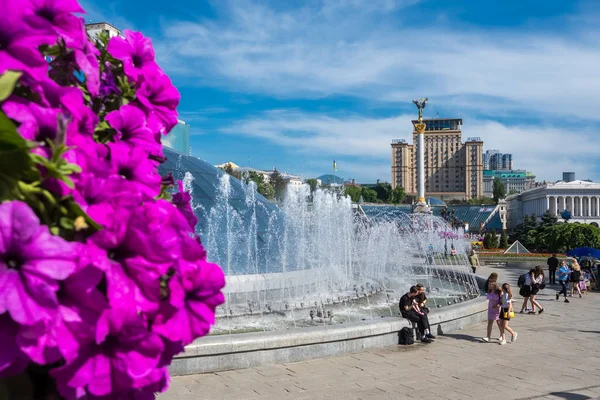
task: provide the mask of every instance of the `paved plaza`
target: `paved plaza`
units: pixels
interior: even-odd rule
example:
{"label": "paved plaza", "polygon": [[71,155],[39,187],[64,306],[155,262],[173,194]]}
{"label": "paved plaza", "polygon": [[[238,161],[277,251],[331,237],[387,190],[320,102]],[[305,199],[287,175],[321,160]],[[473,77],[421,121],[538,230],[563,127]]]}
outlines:
{"label": "paved plaza", "polygon": [[[510,324],[519,334],[517,342],[501,346],[494,342],[487,345],[479,339],[485,335],[485,324],[439,336],[434,344],[426,345],[400,346],[302,362],[199,375],[174,377],[168,392],[160,396],[159,400],[242,399],[369,399],[460,399],[511,400],[557,399],[579,400],[600,398],[600,293],[586,293],[582,299],[573,298],[569,304],[555,300],[555,289],[550,287],[543,290],[538,298],[546,311],[540,315],[518,315]],[[523,270],[502,267],[482,267],[477,273],[485,277],[492,271],[499,272],[501,282],[508,281],[517,293],[516,279]],[[517,296],[517,312],[521,306],[521,297]],[[495,326],[493,337],[499,332]]]}

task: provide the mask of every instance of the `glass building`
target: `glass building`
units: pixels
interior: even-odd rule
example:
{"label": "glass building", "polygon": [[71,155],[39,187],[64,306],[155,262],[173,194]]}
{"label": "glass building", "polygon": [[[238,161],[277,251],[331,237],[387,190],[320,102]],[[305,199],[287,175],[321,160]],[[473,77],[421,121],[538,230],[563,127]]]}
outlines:
{"label": "glass building", "polygon": [[166,137],[162,138],[162,144],[172,149],[181,154],[186,155],[191,155],[190,140],[190,126],[183,121],[178,120],[178,124],[172,129]]}

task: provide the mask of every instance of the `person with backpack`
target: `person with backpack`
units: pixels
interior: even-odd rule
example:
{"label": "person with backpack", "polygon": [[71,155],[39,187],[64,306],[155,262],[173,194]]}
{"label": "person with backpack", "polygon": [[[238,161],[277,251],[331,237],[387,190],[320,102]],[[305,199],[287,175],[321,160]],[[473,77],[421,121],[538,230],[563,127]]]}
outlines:
{"label": "person with backpack", "polygon": [[524,298],[524,301],[519,314],[523,314],[527,308],[529,300],[531,293],[531,277],[536,269],[531,268],[529,272],[520,276],[519,279],[518,284],[520,288],[519,294]]}
{"label": "person with backpack", "polygon": [[400,298],[399,306],[402,316],[412,322],[417,323],[418,330],[421,338],[421,342],[426,343],[431,343],[435,337],[430,331],[430,327],[427,315],[419,309],[416,298],[419,293],[419,290],[416,286],[412,286],[409,291]]}
{"label": "person with backpack", "polygon": [[544,280],[544,275],[542,267],[538,265],[535,268],[533,273],[529,275],[530,277],[530,285],[531,285],[529,302],[531,302],[532,310],[527,314],[535,314],[536,307],[539,309],[538,312],[540,314],[544,312],[544,308],[537,302],[536,297],[539,291],[545,287]]}
{"label": "person with backpack", "polygon": [[556,294],[556,300],[559,300],[561,294],[564,294],[564,302],[569,304],[569,300],[567,298],[567,287],[569,280],[570,275],[570,271],[565,260],[562,260],[561,264],[557,274],[558,276],[558,280],[561,286],[561,290]]}

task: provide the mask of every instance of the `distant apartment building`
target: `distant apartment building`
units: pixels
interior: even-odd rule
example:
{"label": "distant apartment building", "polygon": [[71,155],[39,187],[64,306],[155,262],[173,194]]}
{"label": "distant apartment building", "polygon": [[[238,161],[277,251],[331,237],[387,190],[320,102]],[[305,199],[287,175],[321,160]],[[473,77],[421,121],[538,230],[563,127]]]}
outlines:
{"label": "distant apartment building", "polygon": [[535,175],[524,170],[484,170],[483,174],[484,196],[489,197],[493,197],[493,182],[495,178],[499,178],[505,186],[506,194],[513,193],[520,193],[531,188],[535,187]]}
{"label": "distant apartment building", "polygon": [[484,170],[513,170],[513,159],[512,154],[505,154],[501,153],[497,150],[487,150],[483,155],[483,162]]}
{"label": "distant apartment building", "polygon": [[183,121],[179,120],[178,121],[177,125],[169,132],[167,136],[162,138],[162,144],[182,154],[187,155],[191,155],[190,138],[190,126]]}
{"label": "distant apartment building", "polygon": [[[436,119],[423,119],[426,126],[424,137],[424,147],[425,187],[426,195],[446,200],[458,199],[462,201],[483,196],[483,162],[482,153],[483,141],[477,137],[469,138],[466,142],[462,143],[462,119]],[[414,129],[414,125],[417,121],[413,121],[413,144],[409,144],[403,139],[394,140],[391,144],[392,152],[392,187],[402,186],[408,195],[416,195],[417,189],[417,134]]]}
{"label": "distant apartment building", "polygon": [[90,37],[95,38],[100,34],[104,32],[108,32],[110,38],[121,35],[121,31],[115,27],[110,24],[105,22],[95,23],[86,24],[86,31]]}

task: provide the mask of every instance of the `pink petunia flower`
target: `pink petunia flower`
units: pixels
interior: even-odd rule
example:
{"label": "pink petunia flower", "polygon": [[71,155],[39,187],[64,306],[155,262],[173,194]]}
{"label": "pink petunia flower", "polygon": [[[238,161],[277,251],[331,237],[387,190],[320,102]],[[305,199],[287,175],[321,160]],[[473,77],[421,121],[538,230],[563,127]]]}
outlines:
{"label": "pink petunia flower", "polygon": [[150,154],[157,155],[162,155],[162,150],[160,142],[160,137],[156,137],[153,131],[148,127],[144,112],[132,105],[125,105],[119,109],[108,114],[105,119],[117,132],[117,137],[119,140],[147,150]]}
{"label": "pink petunia flower", "polygon": [[155,55],[151,40],[139,32],[134,32],[130,30],[123,31],[125,38],[119,37],[114,37],[110,39],[107,48],[108,53],[117,59],[122,61],[125,75],[133,82],[139,82],[142,77],[146,76],[151,77],[160,71],[159,67],[155,61]]}
{"label": "pink petunia flower", "polygon": [[54,318],[58,305],[57,292],[59,288],[59,282],[67,278],[77,268],[78,246],[50,233],[47,226],[41,225],[38,218],[27,204],[20,201],[11,201],[0,204],[0,314],[8,312],[13,320],[22,325],[32,325],[42,320]]}
{"label": "pink petunia flower", "polygon": [[162,382],[166,385],[165,374],[165,368],[158,368],[164,346],[160,336],[148,331],[144,322],[139,318],[128,319],[124,324],[113,324],[114,314],[108,312],[98,321],[96,341],[81,348],[77,357],[63,366],[51,371],[51,375],[55,377],[59,389],[62,395],[68,398],[74,398],[73,394],[78,392],[82,394],[86,393],[92,396],[109,396],[115,399],[124,394],[130,394],[134,391],[144,392],[145,387],[151,387],[156,383]]}

